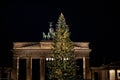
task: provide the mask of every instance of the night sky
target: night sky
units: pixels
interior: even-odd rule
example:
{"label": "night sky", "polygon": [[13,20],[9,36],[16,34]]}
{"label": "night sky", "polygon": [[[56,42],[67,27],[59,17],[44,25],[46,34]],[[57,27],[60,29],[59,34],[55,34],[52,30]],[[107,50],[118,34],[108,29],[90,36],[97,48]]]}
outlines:
{"label": "night sky", "polygon": [[49,24],[49,22],[53,22],[53,28],[55,28],[55,25],[61,12],[63,13],[66,20],[66,22],[69,26],[71,34],[70,38],[73,42],[74,41],[90,42],[90,49],[91,47],[92,51],[90,54],[91,59],[90,57],[91,66],[99,66],[103,63],[107,64],[113,61],[119,60],[120,47],[118,47],[120,42],[119,41],[119,29],[115,27],[120,27],[119,20],[119,16],[117,10],[113,9],[112,5],[112,1],[107,2],[100,0],[101,1],[82,0],[74,1],[51,0],[46,1],[46,0],[11,0],[7,1],[1,1],[0,6],[1,7],[0,16],[1,23],[0,26],[0,37],[1,35],[0,44],[0,50],[1,48],[0,57],[0,64],[10,65],[5,63],[12,63],[11,60],[12,55],[11,54],[10,50],[12,47],[12,42],[17,41],[25,41],[23,42],[30,41],[41,41],[42,37],[42,32],[48,32]]}

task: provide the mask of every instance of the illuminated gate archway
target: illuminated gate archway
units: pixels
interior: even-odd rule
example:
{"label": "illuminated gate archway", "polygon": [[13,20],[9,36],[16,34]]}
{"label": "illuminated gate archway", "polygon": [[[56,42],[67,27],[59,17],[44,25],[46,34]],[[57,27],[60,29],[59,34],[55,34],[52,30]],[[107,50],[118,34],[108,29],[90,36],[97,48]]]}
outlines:
{"label": "illuminated gate archway", "polygon": [[[44,41],[40,41],[42,42],[14,42],[13,45],[13,50],[12,48],[13,56],[13,62],[12,77],[13,80],[19,80],[19,60],[21,59],[25,59],[26,61],[26,80],[32,80],[32,59],[38,59],[40,60],[39,65],[40,63],[40,70],[39,68],[40,72],[39,70],[40,74],[40,80],[45,80],[45,62],[46,58],[49,58],[51,54],[51,47],[52,42]],[[89,50],[89,42],[74,42],[74,46],[75,44],[74,48],[75,52],[74,53],[76,57],[76,59],[82,59],[83,61],[83,78],[86,79],[91,79],[90,69],[89,62],[89,54],[91,50],[90,48]]]}

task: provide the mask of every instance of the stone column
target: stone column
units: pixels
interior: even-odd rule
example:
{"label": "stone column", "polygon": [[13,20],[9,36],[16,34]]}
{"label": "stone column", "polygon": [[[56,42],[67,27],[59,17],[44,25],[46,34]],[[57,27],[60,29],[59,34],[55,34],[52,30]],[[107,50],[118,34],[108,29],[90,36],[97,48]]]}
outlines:
{"label": "stone column", "polygon": [[45,58],[41,58],[40,61],[40,80],[45,80]]}
{"label": "stone column", "polygon": [[26,69],[27,75],[26,76],[26,80],[32,80],[32,57],[31,59],[30,57],[26,59]]}
{"label": "stone column", "polygon": [[86,77],[86,68],[85,57],[83,57],[83,79],[87,78]]}
{"label": "stone column", "polygon": [[19,76],[19,56],[17,59],[17,80],[18,80]]}
{"label": "stone column", "polygon": [[108,73],[109,75],[108,70],[105,70],[105,79],[103,80],[109,80],[109,78]]}
{"label": "stone column", "polygon": [[89,65],[89,57],[83,57],[83,79],[91,79],[90,67],[89,69],[90,66]]}
{"label": "stone column", "polygon": [[91,80],[94,80],[94,70],[92,70],[91,73]]}
{"label": "stone column", "polygon": [[19,74],[19,57],[15,57],[13,60],[13,65],[12,76],[11,76],[13,80],[18,80]]}
{"label": "stone column", "polygon": [[11,77],[10,72],[11,71],[8,71],[7,74],[7,79],[10,80],[10,75]]}

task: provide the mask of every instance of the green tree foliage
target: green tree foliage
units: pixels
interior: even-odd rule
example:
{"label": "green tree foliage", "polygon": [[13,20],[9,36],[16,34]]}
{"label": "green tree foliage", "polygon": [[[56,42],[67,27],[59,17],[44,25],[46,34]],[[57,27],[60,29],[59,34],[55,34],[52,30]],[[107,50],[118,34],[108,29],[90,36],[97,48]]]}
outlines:
{"label": "green tree foliage", "polygon": [[57,24],[56,25],[55,37],[54,35],[53,42],[52,53],[51,58],[54,60],[50,61],[47,62],[48,66],[47,64],[48,70],[48,76],[50,80],[77,80],[77,76],[76,73],[77,69],[79,69],[77,65],[76,66],[76,62],[74,52],[74,48],[73,43],[70,39],[69,36],[70,38],[70,34],[68,25],[67,25],[64,17],[62,13],[61,12],[61,16],[60,14]]}

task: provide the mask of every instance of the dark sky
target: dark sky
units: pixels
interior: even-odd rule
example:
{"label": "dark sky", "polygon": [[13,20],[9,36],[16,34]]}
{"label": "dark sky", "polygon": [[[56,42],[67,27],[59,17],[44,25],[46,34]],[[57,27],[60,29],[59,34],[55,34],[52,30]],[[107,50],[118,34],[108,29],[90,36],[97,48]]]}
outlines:
{"label": "dark sky", "polygon": [[[2,63],[4,59],[7,62],[11,55],[7,53],[10,53],[10,49],[12,46],[12,42],[17,41],[25,41],[23,42],[30,41],[40,41],[42,38],[42,32],[48,32],[49,24],[49,22],[53,22],[53,26],[55,29],[55,25],[61,12],[63,13],[66,19],[66,21],[69,26],[71,34],[71,37],[70,37],[72,41],[86,41],[90,42],[90,47],[93,51],[90,53],[92,65],[98,65],[102,64],[102,62],[108,63],[111,61],[118,60],[120,56],[118,56],[118,53],[120,53],[119,48],[120,50],[119,44],[119,30],[115,27],[119,26],[119,16],[117,10],[113,9],[112,2],[111,0],[107,2],[106,2],[102,0],[98,1],[94,1],[88,0],[89,1],[83,0],[74,1],[58,0],[47,0],[49,1],[43,0],[11,0],[7,1],[1,1],[1,13],[0,18],[1,16],[0,33],[1,36],[0,45],[2,51],[1,54],[2,59],[1,61]],[[99,63],[99,64],[96,63],[100,62]]]}

